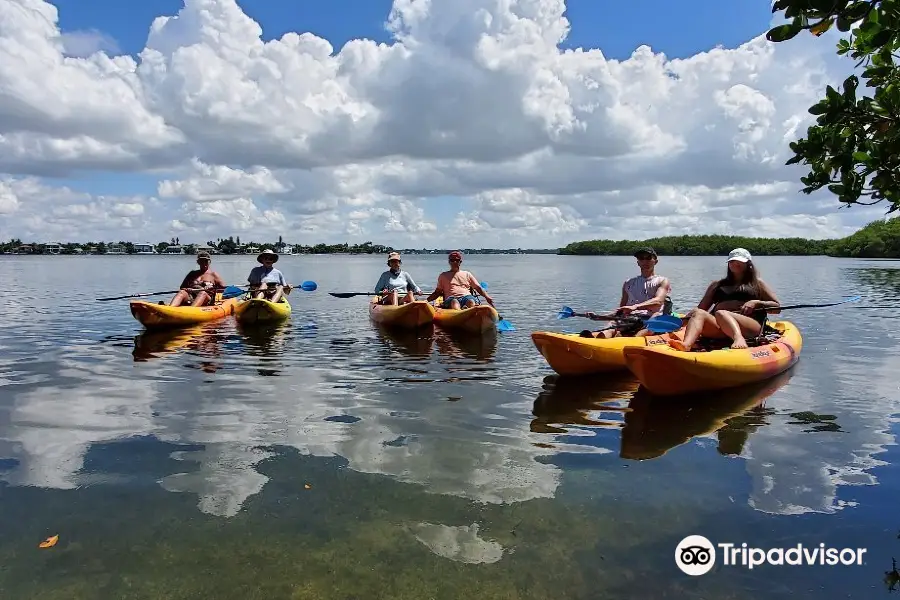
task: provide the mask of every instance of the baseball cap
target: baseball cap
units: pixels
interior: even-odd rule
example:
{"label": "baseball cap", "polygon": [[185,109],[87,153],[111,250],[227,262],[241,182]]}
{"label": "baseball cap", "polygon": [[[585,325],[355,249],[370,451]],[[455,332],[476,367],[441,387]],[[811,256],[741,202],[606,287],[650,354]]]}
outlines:
{"label": "baseball cap", "polygon": [[752,257],[749,251],[743,248],[736,248],[729,253],[727,261],[728,262],[735,260],[742,262],[748,262],[752,260]]}
{"label": "baseball cap", "polygon": [[397,261],[401,260],[401,255],[397,252],[390,252],[387,260],[390,261],[394,259],[399,260]]}
{"label": "baseball cap", "polygon": [[448,260],[451,259],[456,259],[461,261],[462,259],[462,253],[459,251],[451,251],[448,256]]}
{"label": "baseball cap", "polygon": [[654,257],[654,258],[658,258],[658,255],[655,250],[651,247],[641,247],[636,250],[633,255],[637,257],[644,254],[648,254]]}

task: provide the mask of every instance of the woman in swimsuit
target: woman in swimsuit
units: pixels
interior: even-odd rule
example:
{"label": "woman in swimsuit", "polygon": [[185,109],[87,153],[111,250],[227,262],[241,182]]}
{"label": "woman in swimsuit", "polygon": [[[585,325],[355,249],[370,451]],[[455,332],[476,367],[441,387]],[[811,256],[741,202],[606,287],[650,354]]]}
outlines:
{"label": "woman in swimsuit", "polygon": [[773,291],[758,275],[749,252],[741,247],[730,252],[727,261],[727,273],[725,278],[711,283],[698,306],[684,316],[688,320],[683,340],[669,339],[669,345],[678,350],[689,351],[699,337],[720,338],[727,337],[732,339],[731,349],[748,348],[746,337],[754,337],[760,334],[765,323],[767,312],[778,313],[779,301]]}

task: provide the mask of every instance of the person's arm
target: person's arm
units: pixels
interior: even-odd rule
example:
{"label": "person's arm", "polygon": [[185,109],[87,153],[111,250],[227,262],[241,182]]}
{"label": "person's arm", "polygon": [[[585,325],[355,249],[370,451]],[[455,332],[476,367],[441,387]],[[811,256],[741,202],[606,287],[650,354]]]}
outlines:
{"label": "person's arm", "polygon": [[[610,320],[610,314],[597,314],[591,311],[585,313],[585,316],[591,320]],[[619,308],[626,306],[627,300],[626,283],[623,283],[622,288],[622,293],[619,304]]]}
{"label": "person's arm", "polygon": [[742,307],[742,311],[747,314],[751,314],[759,309],[765,309],[772,314],[780,314],[780,302],[772,289],[762,280],[758,280],[758,284],[760,293],[760,299],[746,302]]}
{"label": "person's arm", "polygon": [[479,283],[476,279],[473,274],[469,273],[469,283],[471,288],[477,293],[484,297],[487,302],[493,307],[493,300],[481,287]]}
{"label": "person's arm", "polygon": [[421,295],[422,291],[417,285],[409,273],[405,272],[407,283],[407,291],[413,291],[415,295]]}
{"label": "person's arm", "polygon": [[218,289],[224,289],[226,286],[224,279],[216,272],[214,272],[213,275],[215,287]]}
{"label": "person's arm", "polygon": [[437,282],[433,291],[429,296],[425,299],[430,302],[438,298],[439,297],[443,296],[443,292],[442,288],[441,279],[439,275]]}
{"label": "person's arm", "polygon": [[658,288],[656,295],[652,298],[650,300],[635,304],[630,307],[633,310],[638,310],[647,309],[655,312],[662,309],[670,289],[668,279],[664,278],[663,281]]}
{"label": "person's arm", "polygon": [[374,291],[376,293],[382,293],[385,289],[387,285],[388,277],[388,271],[384,271],[380,276],[375,286]]}
{"label": "person's arm", "polygon": [[698,309],[707,310],[712,306],[715,290],[718,285],[718,281],[713,281],[708,287],[703,297],[697,306]]}

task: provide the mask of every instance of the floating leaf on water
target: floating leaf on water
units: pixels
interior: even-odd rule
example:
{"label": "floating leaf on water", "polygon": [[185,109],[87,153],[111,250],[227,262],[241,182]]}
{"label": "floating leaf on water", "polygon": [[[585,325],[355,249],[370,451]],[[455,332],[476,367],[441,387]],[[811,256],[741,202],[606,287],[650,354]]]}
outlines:
{"label": "floating leaf on water", "polygon": [[59,539],[59,535],[58,534],[48,538],[39,544],[39,548],[49,548],[55,546]]}

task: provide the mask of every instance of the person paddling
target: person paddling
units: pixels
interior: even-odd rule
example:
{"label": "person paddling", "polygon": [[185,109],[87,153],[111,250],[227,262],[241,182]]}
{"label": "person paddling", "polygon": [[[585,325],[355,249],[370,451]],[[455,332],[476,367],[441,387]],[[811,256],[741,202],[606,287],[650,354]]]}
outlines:
{"label": "person paddling", "polygon": [[[581,337],[611,338],[619,336],[636,337],[650,335],[649,331],[643,327],[644,321],[659,314],[671,314],[671,285],[667,277],[655,274],[655,267],[658,262],[658,255],[652,247],[645,247],[635,250],[634,255],[641,273],[623,283],[619,308],[615,311],[614,315],[629,318],[613,321],[613,327],[593,332],[586,330],[581,332]],[[594,320],[603,320],[600,316],[588,311],[585,315]]]}
{"label": "person paddling", "polygon": [[440,308],[449,309],[472,308],[477,302],[472,292],[482,295],[490,306],[494,306],[493,300],[482,288],[473,274],[460,268],[462,263],[462,253],[456,250],[449,253],[448,259],[450,270],[440,273],[434,291],[426,298],[430,302],[442,296],[444,300]]}
{"label": "person paddling", "polygon": [[275,303],[279,302],[285,293],[289,293],[291,288],[287,283],[282,272],[273,266],[280,256],[270,249],[263,249],[256,259],[262,265],[252,268],[247,280],[251,288],[251,297],[259,299],[265,298]]}
{"label": "person paddling", "polygon": [[[375,286],[375,292],[382,296],[379,303],[383,305],[396,305],[415,301],[414,295],[423,295],[422,291],[417,285],[409,273],[401,269],[402,261],[399,252],[390,252],[387,262],[389,269],[383,272]],[[399,296],[402,291],[403,297]]]}
{"label": "person paddling", "polygon": [[215,290],[221,290],[225,288],[225,282],[217,272],[210,270],[211,258],[208,252],[202,251],[197,254],[198,269],[192,270],[186,275],[180,286],[179,290],[170,302],[170,306],[180,306],[187,302],[192,306],[203,306],[214,303],[216,294]]}

